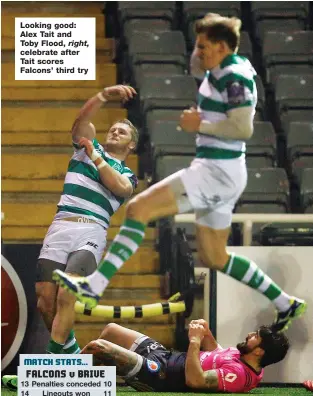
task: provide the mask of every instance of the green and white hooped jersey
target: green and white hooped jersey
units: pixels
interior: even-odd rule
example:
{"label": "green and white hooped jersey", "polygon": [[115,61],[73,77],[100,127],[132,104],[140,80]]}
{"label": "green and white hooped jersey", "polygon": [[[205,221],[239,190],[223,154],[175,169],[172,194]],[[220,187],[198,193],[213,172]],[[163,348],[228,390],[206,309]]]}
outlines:
{"label": "green and white hooped jersey", "polygon": [[[74,216],[84,216],[95,221],[107,229],[109,225],[110,218],[124,202],[125,198],[118,197],[108,190],[101,182],[98,169],[85,153],[85,149],[81,149],[76,143],[73,143],[75,150],[73,155],[69,163],[66,175],[62,194],[58,205],[58,210],[55,219],[60,220],[63,218]],[[107,163],[114,169],[120,173],[128,177],[135,189],[138,184],[138,180],[131,170],[126,166],[124,162],[110,156],[99,143],[95,138],[93,144],[96,150]]]}
{"label": "green and white hooped jersey", "polygon": [[[227,112],[231,110],[247,106],[253,107],[254,110],[251,115],[253,123],[253,118],[255,113],[255,107],[257,103],[257,94],[256,85],[254,80],[256,73],[249,60],[235,54],[226,57],[220,65],[207,72],[203,81],[199,89],[198,98],[198,111],[201,111],[202,119],[215,123],[227,119]],[[216,152],[219,152],[218,148],[238,152],[245,152],[245,142],[238,140],[228,140],[209,135],[199,133],[196,140],[197,150],[197,156],[204,157],[207,156],[198,154],[215,150],[206,150],[206,148],[217,148]],[[223,158],[223,150],[221,150],[221,158]],[[209,153],[207,158],[212,158]]]}

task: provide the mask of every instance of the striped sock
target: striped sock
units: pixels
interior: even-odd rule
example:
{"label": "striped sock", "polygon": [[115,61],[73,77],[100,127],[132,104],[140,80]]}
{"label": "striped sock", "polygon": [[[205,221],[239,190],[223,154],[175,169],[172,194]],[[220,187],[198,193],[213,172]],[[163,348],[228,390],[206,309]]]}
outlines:
{"label": "striped sock", "polygon": [[232,253],[228,262],[223,269],[222,272],[258,291],[261,293],[273,302],[279,312],[283,312],[289,309],[291,296],[287,294],[270,278],[252,261],[245,257],[237,255]]}
{"label": "striped sock", "polygon": [[81,350],[77,342],[73,328],[70,332],[68,337],[63,347],[63,353],[66,354],[78,354]]}
{"label": "striped sock", "polygon": [[99,265],[96,271],[92,275],[88,276],[89,283],[92,290],[100,296],[103,292],[113,276],[132,255],[136,252],[144,237],[145,233],[145,226],[143,223],[130,219],[126,219],[120,230],[119,234],[114,239],[103,261]]}
{"label": "striped sock", "polygon": [[63,350],[64,344],[62,344],[55,342],[51,337],[50,339],[46,351],[51,354],[62,354],[63,352]]}

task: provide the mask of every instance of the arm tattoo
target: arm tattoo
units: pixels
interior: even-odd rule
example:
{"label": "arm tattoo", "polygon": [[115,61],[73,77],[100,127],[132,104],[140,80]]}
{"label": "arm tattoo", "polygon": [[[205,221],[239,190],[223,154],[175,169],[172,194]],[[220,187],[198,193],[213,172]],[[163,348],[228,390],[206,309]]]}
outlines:
{"label": "arm tattoo", "polygon": [[218,388],[218,377],[215,371],[211,370],[209,370],[204,373],[205,375],[205,384],[207,388],[209,388],[217,390]]}
{"label": "arm tattoo", "polygon": [[116,366],[118,375],[123,376],[127,375],[137,364],[137,354],[110,342],[103,340],[98,340],[94,342],[87,345],[82,352],[86,354],[92,354],[94,359],[94,364],[97,365]]}

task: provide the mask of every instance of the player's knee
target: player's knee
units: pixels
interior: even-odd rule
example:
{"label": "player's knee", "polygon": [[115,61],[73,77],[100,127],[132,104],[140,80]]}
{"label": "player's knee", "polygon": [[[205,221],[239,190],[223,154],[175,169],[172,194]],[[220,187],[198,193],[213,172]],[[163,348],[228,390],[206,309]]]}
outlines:
{"label": "player's knee", "polygon": [[209,250],[205,250],[199,251],[199,258],[202,263],[206,266],[212,269],[218,270],[222,270],[226,264],[228,259],[228,255],[226,251],[227,250],[221,251],[213,249],[211,251],[211,248],[209,252]]}
{"label": "player's knee", "polygon": [[139,197],[134,197],[132,200],[127,203],[126,208],[126,217],[132,219],[141,219],[144,215],[145,211],[144,210],[144,205],[142,199],[138,198]]}
{"label": "player's knee", "polygon": [[82,348],[81,354],[91,354],[97,350],[98,349],[98,345],[97,340],[93,340],[89,342],[88,342],[83,349]]}
{"label": "player's knee", "polygon": [[121,326],[115,323],[110,323],[106,325],[101,334],[100,337],[101,338],[105,339],[109,337],[110,335],[115,334],[116,334]]}

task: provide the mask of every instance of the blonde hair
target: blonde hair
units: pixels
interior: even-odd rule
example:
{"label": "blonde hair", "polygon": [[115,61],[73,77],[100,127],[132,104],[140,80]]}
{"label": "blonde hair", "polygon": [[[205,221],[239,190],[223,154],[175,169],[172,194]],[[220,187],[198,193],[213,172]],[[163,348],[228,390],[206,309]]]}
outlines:
{"label": "blonde hair", "polygon": [[236,52],[239,46],[240,42],[240,31],[242,23],[241,20],[235,17],[224,17],[218,14],[212,13],[208,13],[204,18],[200,19],[195,22],[195,30],[196,34],[205,33],[208,39],[213,42],[225,41],[228,46],[232,51]]}

